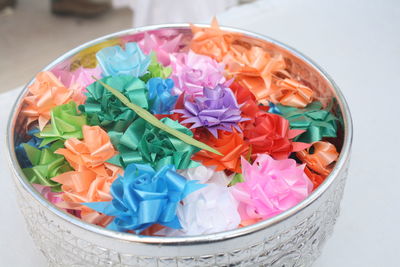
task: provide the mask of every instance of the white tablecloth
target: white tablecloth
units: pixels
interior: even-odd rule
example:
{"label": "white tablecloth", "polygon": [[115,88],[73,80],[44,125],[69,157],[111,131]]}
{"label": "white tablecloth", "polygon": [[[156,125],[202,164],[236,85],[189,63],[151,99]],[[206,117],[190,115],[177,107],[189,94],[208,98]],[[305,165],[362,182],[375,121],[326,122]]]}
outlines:
{"label": "white tablecloth", "polygon": [[[342,214],[338,221],[334,234],[327,244],[321,257],[315,266],[320,267],[359,266],[399,266],[398,260],[400,232],[399,199],[400,177],[397,157],[399,149],[399,112],[396,106],[400,97],[399,83],[400,41],[399,29],[400,21],[400,1],[348,0],[321,1],[317,0],[265,0],[250,5],[232,9],[219,17],[221,24],[235,26],[271,36],[296,48],[312,58],[328,71],[340,86],[350,105],[355,125],[355,131],[352,162],[342,207]],[[7,169],[3,144],[0,161],[3,173],[0,183],[0,266],[44,266],[45,262],[28,235],[21,216],[16,207],[11,180]],[[14,91],[0,95],[1,140],[4,140],[4,131],[7,115],[17,91]]]}

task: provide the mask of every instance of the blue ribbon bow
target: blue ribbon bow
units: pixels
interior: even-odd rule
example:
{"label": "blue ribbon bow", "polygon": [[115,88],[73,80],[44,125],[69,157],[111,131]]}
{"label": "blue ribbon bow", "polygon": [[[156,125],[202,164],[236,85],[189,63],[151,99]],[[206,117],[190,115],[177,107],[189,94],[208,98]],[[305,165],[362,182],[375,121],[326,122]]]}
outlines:
{"label": "blue ribbon bow", "polygon": [[149,94],[149,98],[151,105],[151,110],[153,114],[170,114],[172,109],[173,109],[178,98],[178,96],[172,94],[172,90],[174,86],[174,83],[172,79],[164,79],[158,77],[152,78],[147,82],[147,86]]}
{"label": "blue ribbon bow", "polygon": [[151,62],[151,57],[144,54],[140,48],[137,43],[132,42],[125,44],[125,51],[119,45],[115,46],[109,47],[104,48],[97,52],[96,57],[104,73],[103,76],[130,75],[137,77],[143,76],[146,73]]}
{"label": "blue ribbon bow", "polygon": [[84,205],[104,214],[116,217],[106,228],[116,231],[125,232],[131,230],[139,233],[154,224],[159,224],[176,229],[182,228],[176,213],[179,202],[191,193],[205,186],[194,180],[189,181],[177,173],[173,165],[167,165],[156,172],[150,165],[144,164],[130,164],[125,170],[124,176],[116,179],[113,183],[110,191],[113,198],[110,202],[101,202],[81,203]]}

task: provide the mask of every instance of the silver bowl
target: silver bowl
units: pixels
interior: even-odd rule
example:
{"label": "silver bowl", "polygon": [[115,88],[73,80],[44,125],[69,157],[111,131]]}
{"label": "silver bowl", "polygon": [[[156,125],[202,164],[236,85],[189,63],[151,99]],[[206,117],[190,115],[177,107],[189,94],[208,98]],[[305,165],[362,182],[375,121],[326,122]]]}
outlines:
{"label": "silver bowl", "polygon": [[[54,206],[39,194],[26,179],[18,163],[13,145],[24,139],[23,118],[19,114],[23,98],[27,93],[27,88],[32,82],[27,84],[15,103],[8,122],[7,133],[8,158],[17,190],[19,205],[24,216],[30,233],[38,247],[43,253],[51,266],[232,266],[310,266],[320,254],[323,246],[333,230],[339,211],[347,174],[352,138],[352,122],[348,106],[338,87],[330,77],[310,59],[286,45],[267,37],[237,29],[222,27],[226,31],[243,33],[243,42],[251,41],[252,45],[259,45],[270,51],[282,53],[292,74],[299,77],[315,90],[319,96],[333,97],[337,100],[334,108],[343,116],[343,142],[339,159],[334,169],[327,179],[306,199],[294,207],[274,217],[256,224],[234,230],[207,235],[186,237],[151,237],[111,231],[91,224],[86,223]],[[175,24],[153,26],[123,31],[102,37],[82,45],[68,52],[42,70],[49,70],[69,59],[82,50],[103,41],[130,35],[142,34],[147,31],[176,30],[187,36],[191,35],[189,24]]]}

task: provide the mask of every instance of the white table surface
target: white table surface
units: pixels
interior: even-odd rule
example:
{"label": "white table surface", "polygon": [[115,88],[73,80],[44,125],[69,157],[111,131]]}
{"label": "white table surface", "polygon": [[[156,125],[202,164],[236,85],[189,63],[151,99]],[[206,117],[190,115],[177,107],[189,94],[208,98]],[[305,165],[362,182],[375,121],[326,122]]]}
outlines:
{"label": "white table surface", "polygon": [[[342,211],[333,235],[327,244],[321,257],[314,266],[321,267],[356,266],[400,266],[398,261],[400,233],[399,197],[400,183],[400,165],[397,159],[399,152],[400,113],[397,107],[400,97],[399,79],[400,75],[400,1],[346,0],[325,1],[315,0],[264,0],[251,5],[233,9],[219,16],[221,24],[243,28],[267,35],[284,42],[306,54],[320,64],[336,81],[341,88],[350,105],[354,122],[354,138],[352,162],[342,207]],[[12,183],[6,162],[4,144],[2,143],[0,162],[3,176],[0,180],[0,266],[46,266],[43,257],[35,247],[25,228],[22,216],[17,209]],[[3,141],[7,115],[17,92],[15,90],[0,95],[1,140]]]}

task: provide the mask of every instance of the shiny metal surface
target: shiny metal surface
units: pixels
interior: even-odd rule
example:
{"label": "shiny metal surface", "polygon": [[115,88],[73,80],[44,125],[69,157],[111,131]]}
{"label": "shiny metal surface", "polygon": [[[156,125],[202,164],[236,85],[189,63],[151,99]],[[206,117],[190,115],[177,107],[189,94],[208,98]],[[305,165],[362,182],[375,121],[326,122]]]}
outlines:
{"label": "shiny metal surface", "polygon": [[[21,119],[18,115],[22,104],[21,100],[27,92],[28,83],[14,105],[8,124],[6,136],[10,163],[19,196],[21,209],[26,219],[28,227],[35,241],[52,265],[59,266],[89,266],[96,265],[119,266],[196,266],[234,265],[251,266],[257,265],[280,266],[309,266],[319,254],[327,236],[331,233],[338,213],[346,177],[352,138],[352,123],[348,107],[339,89],[330,77],[308,58],[295,50],[270,38],[241,30],[223,27],[224,30],[244,33],[243,41],[249,40],[273,52],[278,52],[284,55],[291,72],[306,81],[320,96],[335,97],[338,103],[337,109],[341,111],[344,124],[344,141],[339,159],[333,171],[326,181],[305,200],[286,212],[265,221],[239,229],[207,235],[188,237],[142,237],[131,234],[114,232],[94,225],[88,224],[57,208],[45,200],[26,180],[17,162],[14,150],[14,143],[24,138]],[[177,30],[189,36],[190,32],[187,24],[153,26],[123,31],[102,37],[71,50],[43,69],[50,70],[84,49],[98,43],[123,36],[142,33],[146,31]]]}

